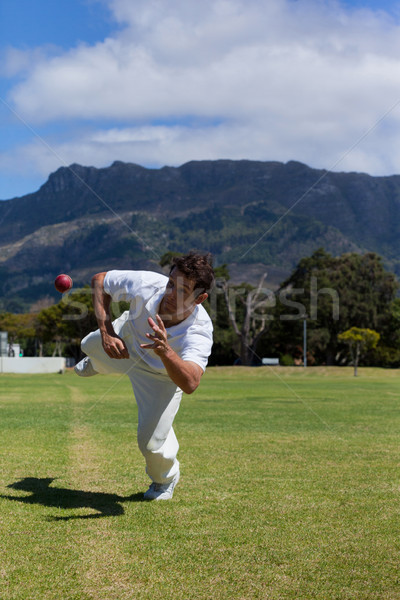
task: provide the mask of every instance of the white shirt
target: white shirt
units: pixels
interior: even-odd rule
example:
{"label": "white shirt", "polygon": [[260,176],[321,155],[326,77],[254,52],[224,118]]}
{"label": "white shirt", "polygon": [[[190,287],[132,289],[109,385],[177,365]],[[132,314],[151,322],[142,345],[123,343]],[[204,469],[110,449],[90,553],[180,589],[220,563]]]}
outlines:
{"label": "white shirt", "polygon": [[[140,349],[140,344],[150,343],[145,333],[153,333],[148,323],[148,316],[154,319],[157,313],[168,282],[168,277],[154,272],[146,271],[122,271],[115,270],[107,272],[104,281],[104,291],[112,297],[113,301],[126,301],[130,303],[130,309],[125,322],[119,333],[126,343],[130,356],[137,353],[152,369],[165,372],[165,368],[160,358],[150,349]],[[204,371],[211,351],[213,341],[212,336],[213,327],[210,317],[202,305],[196,305],[194,311],[183,321],[178,324],[167,329],[168,343],[175,352],[185,361],[191,361],[199,365]]]}

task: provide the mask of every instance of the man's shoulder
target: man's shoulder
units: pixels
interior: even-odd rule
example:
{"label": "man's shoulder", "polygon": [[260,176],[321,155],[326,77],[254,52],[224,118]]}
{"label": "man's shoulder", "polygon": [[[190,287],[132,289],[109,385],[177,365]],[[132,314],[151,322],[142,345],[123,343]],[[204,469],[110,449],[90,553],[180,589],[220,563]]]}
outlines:
{"label": "man's shoulder", "polygon": [[137,280],[143,282],[143,284],[155,285],[160,284],[160,285],[164,284],[168,281],[168,277],[166,275],[152,271],[142,270],[136,271],[130,271],[132,274],[132,278]]}
{"label": "man's shoulder", "polygon": [[192,327],[198,330],[203,330],[203,333],[207,332],[208,333],[212,333],[213,329],[213,325],[210,316],[206,310],[202,305],[197,305],[192,325]]}
{"label": "man's shoulder", "polygon": [[150,296],[166,286],[168,279],[165,275],[151,271],[139,270],[112,270],[107,272],[104,282],[104,288],[107,293],[120,295],[122,299],[130,300],[138,295]]}
{"label": "man's shoulder", "polygon": [[106,277],[108,279],[117,279],[125,281],[134,283],[153,284],[164,284],[168,281],[168,277],[163,274],[151,271],[143,270],[111,270],[107,272]]}

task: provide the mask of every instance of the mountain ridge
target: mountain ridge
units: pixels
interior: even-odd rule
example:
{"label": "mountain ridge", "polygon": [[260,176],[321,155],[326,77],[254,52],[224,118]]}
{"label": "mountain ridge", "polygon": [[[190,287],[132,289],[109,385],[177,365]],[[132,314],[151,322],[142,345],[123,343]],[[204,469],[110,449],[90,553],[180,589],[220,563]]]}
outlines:
{"label": "mountain ridge", "polygon": [[376,252],[382,256],[387,267],[400,275],[400,175],[374,177],[364,173],[337,173],[309,167],[297,161],[277,162],[219,160],[215,161],[191,161],[180,166],[149,169],[133,163],[114,162],[111,166],[100,169],[74,164],[54,171],[36,193],[0,202],[0,299],[5,309],[10,304],[27,306],[45,297],[53,300],[57,297],[51,287],[57,272],[68,271],[79,286],[88,282],[89,273],[112,268],[147,268],[159,270],[158,260],[165,251],[186,251],[193,248],[213,252],[217,264],[228,263],[235,280],[247,272],[254,283],[263,270],[274,274],[270,282],[272,287],[285,277],[300,259],[321,246],[334,255],[350,252]]}

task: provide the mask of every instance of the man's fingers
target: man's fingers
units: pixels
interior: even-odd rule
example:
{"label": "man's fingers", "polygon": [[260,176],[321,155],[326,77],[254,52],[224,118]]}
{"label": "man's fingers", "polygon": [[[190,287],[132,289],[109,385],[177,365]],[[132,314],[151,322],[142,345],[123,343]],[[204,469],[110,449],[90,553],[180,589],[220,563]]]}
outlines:
{"label": "man's fingers", "polygon": [[105,350],[109,357],[115,359],[120,359],[129,358],[129,354],[125,351],[124,352],[120,352],[114,349],[107,349]]}
{"label": "man's fingers", "polygon": [[104,349],[106,353],[110,358],[119,359],[129,358],[129,353],[127,348],[124,344],[119,346],[116,344],[114,345],[105,345]]}
{"label": "man's fingers", "polygon": [[123,341],[123,346],[118,348],[118,350],[119,358],[129,358],[129,353],[127,348],[124,342]]}
{"label": "man's fingers", "polygon": [[161,333],[162,333],[166,335],[166,329],[163,321],[159,314],[156,315],[157,322],[158,322]]}
{"label": "man's fingers", "polygon": [[151,333],[147,333],[145,334],[149,339],[153,339],[151,340],[157,341],[159,339],[154,332],[152,335]]}
{"label": "man's fingers", "polygon": [[144,335],[153,343],[140,344],[141,349],[150,349],[154,350],[159,356],[161,352],[165,352],[167,341],[167,335],[165,327],[161,318],[157,313],[156,318],[157,324],[152,317],[148,317],[148,322],[149,326],[153,329],[153,333],[147,333]]}

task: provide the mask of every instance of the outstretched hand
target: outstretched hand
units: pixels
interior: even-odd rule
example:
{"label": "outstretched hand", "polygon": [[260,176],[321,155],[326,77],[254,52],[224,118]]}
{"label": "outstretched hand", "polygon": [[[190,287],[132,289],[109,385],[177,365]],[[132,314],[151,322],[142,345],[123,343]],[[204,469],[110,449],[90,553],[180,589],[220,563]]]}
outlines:
{"label": "outstretched hand", "polygon": [[149,326],[153,329],[153,333],[146,333],[146,337],[151,341],[151,343],[145,344],[141,344],[140,347],[144,349],[151,349],[159,356],[165,355],[170,349],[170,347],[167,342],[167,331],[161,318],[157,313],[156,318],[157,324],[150,316],[148,319]]}

